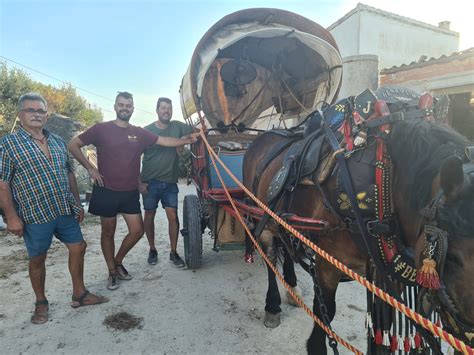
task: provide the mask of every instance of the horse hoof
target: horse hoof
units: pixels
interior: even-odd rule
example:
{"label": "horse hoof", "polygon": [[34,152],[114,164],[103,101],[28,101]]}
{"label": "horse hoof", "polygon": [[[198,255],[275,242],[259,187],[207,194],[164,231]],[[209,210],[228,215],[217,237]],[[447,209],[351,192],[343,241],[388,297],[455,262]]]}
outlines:
{"label": "horse hoof", "polygon": [[265,312],[264,325],[268,328],[275,328],[279,326],[281,322],[280,321],[280,313],[274,314],[268,313],[270,312]]}
{"label": "horse hoof", "polygon": [[[293,306],[296,307],[301,307],[291,295],[288,291],[286,291],[286,295],[288,302],[288,304]],[[296,286],[292,288],[293,292],[299,297],[302,302],[303,300],[302,293],[300,289]]]}

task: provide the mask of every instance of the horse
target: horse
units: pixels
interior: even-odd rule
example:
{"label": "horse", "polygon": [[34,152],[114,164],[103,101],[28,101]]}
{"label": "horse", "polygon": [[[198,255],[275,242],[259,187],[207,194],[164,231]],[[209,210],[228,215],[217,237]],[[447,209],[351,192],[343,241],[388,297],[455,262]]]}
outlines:
{"label": "horse", "polygon": [[[422,262],[424,246],[422,230],[427,221],[424,211],[429,204],[436,207],[432,221],[448,235],[448,248],[440,266],[441,286],[439,290],[430,290],[430,303],[439,309],[444,327],[454,335],[472,346],[474,319],[474,222],[474,166],[464,155],[465,148],[471,143],[451,128],[421,119],[408,119],[393,122],[390,131],[383,132],[383,140],[392,165],[391,191],[394,214],[398,227],[397,233],[406,250],[412,251],[418,270]],[[340,195],[337,174],[333,171],[323,182],[317,182],[312,176],[313,184],[297,184],[271,206],[277,213],[286,212],[300,216],[324,220],[329,223],[329,228],[319,233],[306,233],[307,237],[328,253],[359,274],[366,275],[369,251],[361,247],[356,238],[354,230],[332,205]],[[257,238],[274,264],[278,262],[279,251],[283,251],[283,271],[285,279],[292,288],[297,286],[294,262],[300,263],[308,271],[312,271],[312,277],[323,295],[314,295],[313,310],[316,316],[332,320],[336,311],[335,295],[339,283],[347,279],[344,274],[321,257],[315,256],[293,238],[269,220]],[[290,134],[276,134],[270,131],[257,137],[246,152],[243,164],[243,184],[265,203],[269,202],[269,190],[276,175],[280,173],[291,145],[289,141],[295,138]],[[268,287],[265,305],[265,326],[274,328],[280,324],[281,300],[274,272],[268,267]],[[326,354],[326,333],[315,323],[306,345],[309,354]],[[376,139],[373,129],[368,131],[367,146],[373,145]],[[325,303],[326,311],[322,312],[321,303]],[[322,150],[329,147],[325,139]]]}

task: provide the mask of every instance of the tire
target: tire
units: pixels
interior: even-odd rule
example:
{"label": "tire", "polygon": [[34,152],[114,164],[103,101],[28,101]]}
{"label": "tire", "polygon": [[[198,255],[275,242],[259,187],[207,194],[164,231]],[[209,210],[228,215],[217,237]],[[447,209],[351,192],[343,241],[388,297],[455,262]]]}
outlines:
{"label": "tire", "polygon": [[200,203],[198,197],[195,195],[186,195],[184,199],[183,214],[183,228],[181,232],[184,242],[185,260],[188,268],[193,269],[200,268],[202,261],[202,231],[201,222]]}

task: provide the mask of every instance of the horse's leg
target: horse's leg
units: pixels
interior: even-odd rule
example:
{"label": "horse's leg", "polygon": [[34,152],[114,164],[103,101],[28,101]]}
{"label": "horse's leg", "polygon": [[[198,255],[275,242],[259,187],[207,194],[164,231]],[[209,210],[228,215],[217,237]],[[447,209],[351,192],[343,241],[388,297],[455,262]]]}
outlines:
{"label": "horse's leg", "polygon": [[249,236],[245,235],[245,253],[244,258],[245,262],[249,263],[253,263],[254,262],[254,258],[253,254],[254,250],[254,246]]}
{"label": "horse's leg", "polygon": [[[266,298],[265,312],[264,325],[269,328],[274,328],[280,325],[281,301],[275,274],[271,268],[267,265],[268,281],[268,288]],[[264,230],[260,237],[260,241],[266,254],[274,265],[276,265],[277,257],[277,252],[274,241],[273,234],[268,230]]]}
{"label": "horse's leg", "polygon": [[[295,273],[294,262],[286,248],[284,248],[284,255],[283,274],[285,280],[296,294],[302,299],[301,291],[297,287],[297,278]],[[286,292],[287,300],[290,305],[297,307],[300,305],[296,302],[287,290]]]}
{"label": "horse's leg", "polygon": [[[316,268],[318,282],[322,292],[324,301],[327,309],[327,314],[330,322],[334,317],[336,309],[335,296],[338,284],[341,276],[338,270],[324,262],[321,267],[321,263],[317,263]],[[314,322],[313,330],[307,342],[307,348],[308,354],[327,354],[326,341],[326,332]],[[315,294],[313,305],[313,311],[318,318],[322,320],[322,316],[318,300]]]}

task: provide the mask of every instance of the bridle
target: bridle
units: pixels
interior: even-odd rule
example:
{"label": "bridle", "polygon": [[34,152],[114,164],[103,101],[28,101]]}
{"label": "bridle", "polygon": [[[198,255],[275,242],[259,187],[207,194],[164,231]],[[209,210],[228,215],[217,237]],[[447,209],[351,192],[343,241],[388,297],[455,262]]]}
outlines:
{"label": "bridle", "polygon": [[[418,301],[418,305],[422,303],[422,299],[427,296],[430,304],[436,307],[441,316],[444,326],[456,336],[471,346],[474,344],[474,325],[470,325],[461,319],[459,310],[455,302],[449,295],[443,281],[443,274],[445,261],[448,248],[449,233],[439,228],[436,218],[438,210],[444,207],[446,197],[444,192],[441,188],[427,206],[420,212],[423,218],[422,225],[423,232],[420,234],[420,238],[425,238],[424,257],[436,261],[436,270],[439,276],[439,288],[424,288],[425,292],[420,292]],[[468,177],[474,172],[474,164],[471,163],[467,172]]]}

